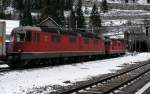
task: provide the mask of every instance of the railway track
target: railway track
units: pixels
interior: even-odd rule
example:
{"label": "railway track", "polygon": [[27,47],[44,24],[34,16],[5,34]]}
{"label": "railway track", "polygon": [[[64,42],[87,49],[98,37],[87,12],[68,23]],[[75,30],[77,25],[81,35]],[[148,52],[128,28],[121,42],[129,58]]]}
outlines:
{"label": "railway track", "polygon": [[12,70],[12,69],[8,67],[6,68],[0,68],[0,73],[3,72],[13,71]]}
{"label": "railway track", "polygon": [[85,84],[81,86],[81,85],[72,89],[66,90],[62,92],[59,92],[59,94],[104,94],[115,93],[119,93],[121,89],[127,86],[135,81],[143,75],[149,72],[150,72],[150,63],[148,62],[142,62],[144,63],[140,63],[134,64],[127,68],[124,68],[124,69],[117,72],[116,73],[101,79],[100,79],[97,81],[91,83],[87,83],[85,86]]}

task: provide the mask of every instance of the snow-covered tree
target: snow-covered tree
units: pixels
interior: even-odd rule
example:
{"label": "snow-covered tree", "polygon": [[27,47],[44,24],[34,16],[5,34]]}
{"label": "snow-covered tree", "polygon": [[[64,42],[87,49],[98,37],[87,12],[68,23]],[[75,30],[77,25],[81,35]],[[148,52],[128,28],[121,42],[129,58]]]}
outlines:
{"label": "snow-covered tree", "polygon": [[[83,1],[79,0],[77,5],[76,14],[76,24],[77,28],[84,29],[85,29],[85,21],[82,9],[82,2]],[[83,29],[83,31],[84,31],[84,30]]]}
{"label": "snow-covered tree", "polygon": [[105,12],[104,13],[108,12],[108,5],[107,0],[102,0],[101,7],[101,11]]}
{"label": "snow-covered tree", "polygon": [[100,14],[98,11],[98,9],[95,3],[93,6],[93,7],[90,17],[90,23],[93,28],[97,28],[101,27],[101,23]]}

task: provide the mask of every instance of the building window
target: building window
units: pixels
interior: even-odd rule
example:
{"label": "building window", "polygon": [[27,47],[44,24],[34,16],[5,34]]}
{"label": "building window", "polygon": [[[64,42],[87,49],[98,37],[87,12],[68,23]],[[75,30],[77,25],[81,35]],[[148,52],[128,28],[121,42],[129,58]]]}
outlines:
{"label": "building window", "polygon": [[74,36],[70,36],[69,38],[69,42],[72,43],[76,43],[76,37]]}
{"label": "building window", "polygon": [[58,35],[52,35],[51,41],[57,43],[61,41],[61,37]]}
{"label": "building window", "polygon": [[146,27],[146,36],[149,36],[149,27]]}

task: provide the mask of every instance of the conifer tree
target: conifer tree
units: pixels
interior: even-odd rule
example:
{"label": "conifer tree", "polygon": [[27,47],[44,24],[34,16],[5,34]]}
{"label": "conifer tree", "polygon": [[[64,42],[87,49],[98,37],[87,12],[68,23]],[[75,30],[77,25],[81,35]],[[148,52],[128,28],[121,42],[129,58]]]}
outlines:
{"label": "conifer tree", "polygon": [[42,7],[42,1],[40,0],[32,0],[31,4],[32,2],[32,9],[36,11],[39,11]]}
{"label": "conifer tree", "polygon": [[33,25],[32,20],[31,11],[31,7],[32,1],[30,0],[15,0],[16,4],[16,8],[19,12],[20,25],[24,25],[22,26],[27,25]]}
{"label": "conifer tree", "polygon": [[5,8],[9,6],[11,2],[11,0],[1,0],[2,4],[2,7]]}
{"label": "conifer tree", "polygon": [[99,15],[98,9],[96,5],[97,4],[94,4],[92,10],[90,17],[90,23],[93,28],[97,28],[101,27],[101,23],[100,14]]}
{"label": "conifer tree", "polygon": [[72,8],[73,0],[64,0],[64,10],[71,10]]}
{"label": "conifer tree", "polygon": [[41,13],[42,5],[42,0],[32,0],[31,5],[32,3],[31,10],[32,11],[33,11],[37,14],[35,15],[37,16],[32,19],[33,20],[33,24],[36,25],[40,23],[41,21],[40,22],[41,17]]}
{"label": "conifer tree", "polygon": [[5,17],[5,15],[3,11],[1,11],[0,14],[0,19],[4,19]]}
{"label": "conifer tree", "polygon": [[59,25],[63,25],[64,15],[64,0],[43,0],[42,3],[42,17],[44,17],[44,18],[49,16],[53,18]]}
{"label": "conifer tree", "polygon": [[[82,9],[82,2],[83,1],[79,0],[77,5],[76,14],[76,22],[77,28],[82,29],[85,29],[85,21]],[[83,31],[84,31],[85,30],[83,30]]]}
{"label": "conifer tree", "polygon": [[71,10],[70,19],[70,27],[74,29],[76,28],[76,19],[75,12],[72,8]]}
{"label": "conifer tree", "polygon": [[22,25],[22,20],[23,14],[24,6],[23,2],[24,4],[24,0],[14,0],[16,9],[17,9],[19,13],[20,25]]}
{"label": "conifer tree", "polygon": [[104,13],[108,12],[108,5],[107,0],[102,0],[101,7],[101,11],[105,12]]}
{"label": "conifer tree", "polygon": [[22,20],[21,25],[25,26],[26,25],[31,25],[29,26],[33,25],[31,11],[31,1],[29,0],[25,0],[24,5],[25,6],[27,7],[24,7],[23,12],[24,10],[22,17],[22,19],[21,22]]}
{"label": "conifer tree", "polygon": [[2,5],[1,8],[0,13],[0,17],[1,19],[5,19],[6,15],[5,16],[4,10],[9,2],[11,1],[9,0],[1,0]]}
{"label": "conifer tree", "polygon": [[16,1],[16,8],[19,12],[19,15],[21,15],[23,11],[24,7],[24,3],[23,5],[24,1],[25,0],[14,0],[15,3]]}
{"label": "conifer tree", "polygon": [[64,18],[65,20],[64,15],[64,4],[65,4],[64,0],[55,0],[57,1],[55,5],[57,9],[56,12],[57,10],[56,15],[59,15],[55,17],[57,18],[55,19],[57,23],[63,27],[64,25]]}
{"label": "conifer tree", "polygon": [[41,13],[42,11],[42,16],[51,16],[52,18],[52,15],[55,15],[55,10],[56,10],[54,6],[53,5],[53,1],[55,0],[43,0],[42,3],[42,9]]}
{"label": "conifer tree", "polygon": [[76,25],[76,21],[75,10],[73,8],[73,0],[65,0],[65,7],[64,5],[65,9],[63,10],[69,11],[70,15],[68,16],[70,16],[68,20],[69,24],[69,27],[73,29],[75,29]]}

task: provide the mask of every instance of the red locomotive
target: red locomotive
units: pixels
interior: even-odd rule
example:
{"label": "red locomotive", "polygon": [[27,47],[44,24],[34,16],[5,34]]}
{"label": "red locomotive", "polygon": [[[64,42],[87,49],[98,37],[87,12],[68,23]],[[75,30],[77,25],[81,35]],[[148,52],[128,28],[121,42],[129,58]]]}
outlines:
{"label": "red locomotive", "polygon": [[106,41],[105,46],[105,48],[106,54],[110,56],[115,55],[123,55],[125,53],[126,47],[126,46],[123,40],[115,39],[111,39],[110,41]]}
{"label": "red locomotive", "polygon": [[68,31],[63,31],[57,28],[52,28],[44,26],[35,27],[29,26],[23,26],[25,27],[21,27],[15,28],[12,32],[12,42],[9,47],[7,53],[7,61],[9,66],[14,67],[21,67],[26,65],[29,64],[38,63],[36,64],[43,63],[53,63],[53,61],[60,61],[59,63],[65,63],[63,62],[62,62],[64,59],[75,60],[95,58],[102,56],[109,55],[116,55],[123,54],[125,51],[125,43],[119,40],[113,40],[105,41],[105,39],[97,34],[85,32],[80,33],[75,31],[74,32]]}

